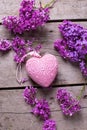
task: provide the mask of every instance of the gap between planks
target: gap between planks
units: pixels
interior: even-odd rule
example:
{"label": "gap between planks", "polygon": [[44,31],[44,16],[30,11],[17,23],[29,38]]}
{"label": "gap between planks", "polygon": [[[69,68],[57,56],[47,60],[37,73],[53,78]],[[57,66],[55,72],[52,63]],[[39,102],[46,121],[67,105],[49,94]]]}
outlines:
{"label": "gap between planks", "polygon": [[[52,88],[56,88],[60,87],[64,88],[65,87],[72,87],[79,86],[77,87],[87,85],[85,82],[85,84],[83,83],[80,84],[70,84],[58,85],[52,85]],[[25,88],[26,86],[21,85],[21,87],[19,86],[15,88],[14,86],[8,87],[4,88],[6,87],[1,87],[0,90],[16,90],[14,89],[19,90],[21,90]],[[44,87],[37,86],[39,85],[34,85],[34,87],[38,89],[42,89]],[[28,86],[28,85],[27,84],[27,86]],[[50,87],[49,86],[49,88],[50,88]]]}

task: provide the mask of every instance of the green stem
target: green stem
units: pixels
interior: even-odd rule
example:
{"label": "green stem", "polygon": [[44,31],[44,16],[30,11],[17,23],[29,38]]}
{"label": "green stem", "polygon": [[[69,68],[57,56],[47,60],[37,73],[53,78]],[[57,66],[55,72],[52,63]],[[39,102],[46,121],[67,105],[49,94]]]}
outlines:
{"label": "green stem", "polygon": [[85,85],[84,85],[81,90],[80,93],[77,97],[77,98],[79,101],[82,97],[83,93],[85,90]]}
{"label": "green stem", "polygon": [[56,1],[57,0],[52,0],[44,6],[44,8],[48,8],[46,7],[52,8],[53,6]]}

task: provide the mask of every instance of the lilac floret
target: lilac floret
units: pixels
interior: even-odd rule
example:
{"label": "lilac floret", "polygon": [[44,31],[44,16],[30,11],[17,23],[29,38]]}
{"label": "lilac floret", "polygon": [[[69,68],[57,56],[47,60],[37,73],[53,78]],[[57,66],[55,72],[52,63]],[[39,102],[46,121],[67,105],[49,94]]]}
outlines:
{"label": "lilac floret", "polygon": [[84,76],[87,76],[87,66],[85,61],[81,61],[79,65],[82,73]]}
{"label": "lilac floret", "polygon": [[72,96],[72,94],[65,89],[58,89],[57,94],[57,99],[60,105],[61,109],[64,114],[64,115],[68,116],[72,116],[73,115],[81,110],[81,108],[79,100],[78,100]]}
{"label": "lilac floret", "polygon": [[15,52],[19,51],[20,49],[24,49],[25,48],[25,44],[26,44],[25,40],[17,36],[12,40],[12,47]]}
{"label": "lilac floret", "polygon": [[26,49],[22,48],[23,49],[18,49],[15,54],[14,59],[14,60],[16,63],[20,63],[24,62],[24,58],[22,61],[23,56],[26,55]]}
{"label": "lilac floret", "polygon": [[23,95],[26,102],[27,103],[30,105],[34,105],[35,103],[36,96],[37,90],[37,89],[31,86],[28,88],[27,86],[24,90]]}
{"label": "lilac floret", "polygon": [[56,122],[54,120],[50,119],[48,121],[47,119],[44,123],[43,128],[42,130],[57,130],[56,127]]}
{"label": "lilac floret", "polygon": [[17,36],[17,37],[14,38],[12,42],[12,47],[15,52],[14,61],[17,63],[24,62],[21,60],[22,58],[27,52],[26,44],[25,40]]}
{"label": "lilac floret", "polygon": [[10,50],[12,46],[11,42],[8,40],[0,40],[0,51],[4,51],[2,52]]}
{"label": "lilac floret", "polygon": [[50,114],[50,110],[48,102],[44,99],[39,99],[41,100],[37,100],[36,103],[35,107],[33,108],[32,112],[35,116],[39,116],[42,120],[47,120],[49,118]]}

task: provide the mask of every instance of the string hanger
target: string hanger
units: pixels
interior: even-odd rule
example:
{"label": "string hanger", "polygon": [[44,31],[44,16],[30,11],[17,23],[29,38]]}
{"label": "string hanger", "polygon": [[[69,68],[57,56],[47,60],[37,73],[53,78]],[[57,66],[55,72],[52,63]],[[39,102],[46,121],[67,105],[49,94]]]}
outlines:
{"label": "string hanger", "polygon": [[26,54],[21,58],[20,63],[18,63],[16,71],[16,79],[19,84],[21,84],[25,81],[22,80],[24,79],[26,81],[28,79],[24,78],[23,79],[22,73],[22,64],[25,59],[25,58],[29,57],[28,58],[34,57],[41,58],[41,55],[39,53],[39,51],[38,53],[35,49],[34,51],[32,51]]}

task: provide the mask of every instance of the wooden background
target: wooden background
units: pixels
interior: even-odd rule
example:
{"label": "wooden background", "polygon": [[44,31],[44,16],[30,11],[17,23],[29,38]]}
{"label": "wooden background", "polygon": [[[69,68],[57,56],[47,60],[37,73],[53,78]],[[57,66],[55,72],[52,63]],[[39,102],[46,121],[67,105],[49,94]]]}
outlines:
{"label": "wooden background", "polygon": [[[52,119],[56,120],[57,126],[57,130],[87,130],[87,89],[85,92],[81,103],[82,105],[82,109],[80,113],[70,118],[68,117],[63,116],[63,115],[57,102],[55,97],[58,87],[65,87],[76,95],[80,92],[80,90],[84,84],[85,80],[80,71],[79,67],[74,65],[67,61],[65,62],[60,56],[54,49],[53,44],[55,40],[55,39],[62,38],[60,33],[58,29],[58,25],[65,19],[69,19],[87,28],[87,0],[58,0],[54,6],[50,13],[51,19],[43,28],[37,30],[32,33],[26,33],[21,36],[25,39],[31,39],[33,36],[38,42],[42,43],[42,47],[41,54],[49,53],[53,54],[57,57],[59,65],[59,72],[58,76],[52,85],[53,87],[51,90],[47,89],[48,90],[43,90],[43,88],[39,88],[36,84],[29,79],[29,81],[22,85],[19,85],[15,79],[16,65],[13,60],[14,53],[11,50],[9,53],[5,54],[0,53],[0,130],[33,130],[38,129],[36,130],[41,130],[43,122],[42,122],[30,113],[31,109],[28,105],[24,102],[22,94],[24,89],[26,85],[33,85],[38,88],[38,93],[37,98],[41,98],[45,97],[48,101],[49,102],[52,113]],[[20,4],[21,0],[0,0],[0,39],[11,39],[15,36],[9,32],[2,25],[2,19],[4,16],[13,15],[18,15],[18,11]],[[25,65],[22,70],[23,70],[23,73],[24,77],[27,77],[25,70]],[[50,1],[51,0],[41,0],[43,4]],[[38,5],[38,0],[36,0],[36,4]]]}

